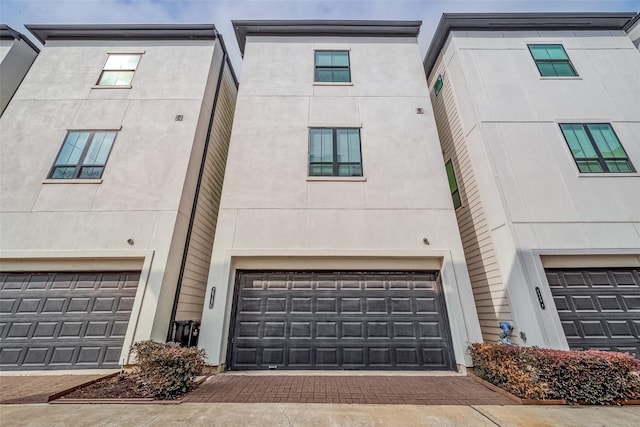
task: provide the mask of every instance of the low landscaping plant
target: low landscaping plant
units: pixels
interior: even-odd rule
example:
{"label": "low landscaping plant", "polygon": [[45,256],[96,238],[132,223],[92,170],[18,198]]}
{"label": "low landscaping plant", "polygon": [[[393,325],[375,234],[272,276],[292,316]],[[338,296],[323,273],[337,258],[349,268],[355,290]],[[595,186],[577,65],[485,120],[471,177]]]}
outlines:
{"label": "low landscaping plant", "polygon": [[159,343],[151,341],[142,341],[134,344],[131,350],[137,361],[136,369],[142,386],[152,396],[157,399],[174,399],[181,396],[193,388],[197,376],[201,374],[205,365],[205,352],[195,347],[182,347],[176,343]]}
{"label": "low landscaping plant", "polygon": [[487,343],[478,343],[468,346],[477,374],[482,378],[521,398],[528,399],[561,399],[573,403],[606,404],[619,404],[626,400],[640,399],[640,361],[629,354],[591,350],[585,351],[565,351]]}

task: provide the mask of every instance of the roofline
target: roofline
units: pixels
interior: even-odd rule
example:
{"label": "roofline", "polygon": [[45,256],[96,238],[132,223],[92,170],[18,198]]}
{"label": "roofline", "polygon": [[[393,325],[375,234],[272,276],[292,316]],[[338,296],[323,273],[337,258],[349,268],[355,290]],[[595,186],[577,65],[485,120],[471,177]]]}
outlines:
{"label": "roofline", "polygon": [[16,30],[5,24],[0,24],[0,39],[12,39],[20,41],[23,41],[37,53],[41,50],[28,38],[21,33]]}
{"label": "roofline", "polygon": [[184,24],[175,25],[137,24],[79,25],[24,25],[42,44],[49,40],[149,40],[153,39],[160,40],[187,40],[206,39],[211,40],[216,39],[216,30],[213,24]]}
{"label": "roofline", "polygon": [[341,37],[417,37],[419,32],[422,21],[398,21],[376,20],[245,20],[239,21],[233,20],[232,24],[241,53],[244,54],[247,36],[318,36]]}
{"label": "roofline", "polygon": [[428,78],[443,47],[446,42],[451,31],[512,31],[535,30],[623,30],[628,23],[636,17],[636,12],[553,13],[446,13],[442,15],[424,59],[423,65]]}
{"label": "roofline", "polygon": [[239,85],[239,81],[237,77],[236,73],[231,62],[229,54],[225,43],[222,34],[220,34],[216,29],[215,31],[216,35],[220,43],[225,58],[235,84],[236,89],[238,89]]}
{"label": "roofline", "polygon": [[638,12],[632,20],[631,20],[625,25],[624,29],[627,33],[639,20],[640,22],[640,12]]}

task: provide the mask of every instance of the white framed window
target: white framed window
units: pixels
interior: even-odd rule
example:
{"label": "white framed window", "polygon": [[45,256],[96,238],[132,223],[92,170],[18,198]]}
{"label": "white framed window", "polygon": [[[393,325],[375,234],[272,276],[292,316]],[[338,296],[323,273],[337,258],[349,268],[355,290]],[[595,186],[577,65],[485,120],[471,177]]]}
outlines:
{"label": "white framed window", "polygon": [[135,72],[141,57],[141,54],[109,54],[106,62],[101,73],[97,83],[98,86],[130,86]]}

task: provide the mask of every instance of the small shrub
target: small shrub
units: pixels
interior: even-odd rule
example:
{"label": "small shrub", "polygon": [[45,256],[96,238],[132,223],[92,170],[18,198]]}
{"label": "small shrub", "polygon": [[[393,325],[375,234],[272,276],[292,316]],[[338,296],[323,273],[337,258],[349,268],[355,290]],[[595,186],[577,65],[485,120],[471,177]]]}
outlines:
{"label": "small shrub", "polygon": [[627,354],[601,351],[566,351],[545,349],[534,347],[523,347],[486,343],[469,345],[469,352],[479,376],[519,397],[529,399],[562,399],[576,403],[605,404],[616,404],[628,399],[640,399],[640,361]]}
{"label": "small shrub", "polygon": [[193,388],[196,376],[202,373],[205,363],[205,351],[194,347],[181,347],[175,343],[159,343],[151,341],[144,341],[133,344],[131,351],[137,358],[137,369],[141,384],[155,399],[174,399],[181,396]]}

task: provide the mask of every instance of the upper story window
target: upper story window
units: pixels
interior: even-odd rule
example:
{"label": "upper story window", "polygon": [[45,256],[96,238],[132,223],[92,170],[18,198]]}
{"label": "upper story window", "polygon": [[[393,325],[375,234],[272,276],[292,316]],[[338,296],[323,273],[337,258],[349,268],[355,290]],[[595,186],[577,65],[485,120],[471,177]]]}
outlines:
{"label": "upper story window", "polygon": [[350,71],[349,51],[315,51],[315,73],[314,82],[351,82]]}
{"label": "upper story window", "polygon": [[449,184],[450,189],[452,196],[455,210],[462,205],[459,190],[457,183],[453,166],[452,160],[449,160],[445,166]]}
{"label": "upper story window", "polygon": [[309,140],[309,176],[363,176],[362,170],[360,136],[360,130],[351,128],[311,128]]}
{"label": "upper story window", "polygon": [[585,173],[629,173],[636,171],[610,124],[560,124],[561,129],[580,172]]}
{"label": "upper story window", "polygon": [[101,178],[106,163],[116,136],[117,131],[99,131],[69,131],[65,139],[61,149],[50,171],[48,178],[53,179],[97,179]]}
{"label": "upper story window", "polygon": [[107,59],[102,72],[98,80],[97,85],[102,86],[128,86],[130,85],[141,56],[140,54],[110,54]]}
{"label": "upper story window", "polygon": [[438,77],[434,86],[434,92],[435,96],[439,96],[438,95],[442,89],[444,84],[442,75],[438,75]]}
{"label": "upper story window", "polygon": [[541,76],[578,76],[571,62],[562,45],[558,44],[545,45],[539,44],[527,45],[536,64]]}

